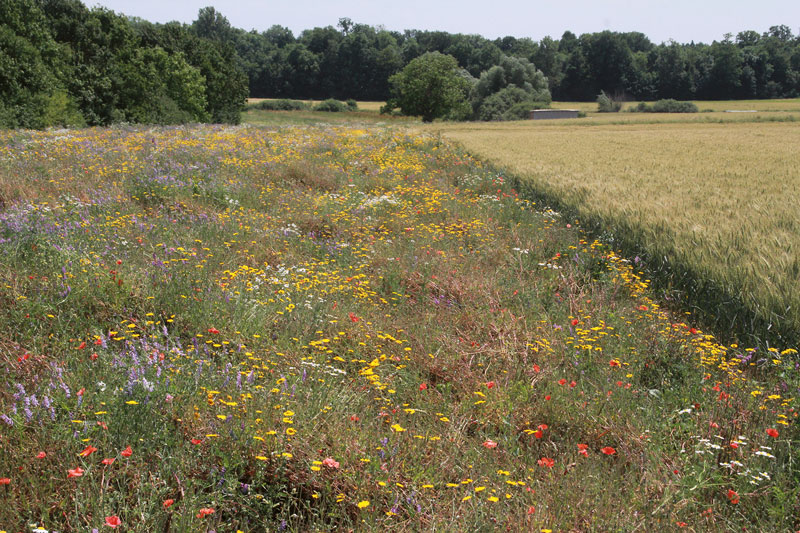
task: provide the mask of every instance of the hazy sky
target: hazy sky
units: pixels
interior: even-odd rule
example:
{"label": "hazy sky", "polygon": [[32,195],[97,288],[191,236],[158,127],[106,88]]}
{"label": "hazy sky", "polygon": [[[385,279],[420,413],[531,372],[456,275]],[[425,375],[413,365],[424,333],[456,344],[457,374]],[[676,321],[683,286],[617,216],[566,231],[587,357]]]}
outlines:
{"label": "hazy sky", "polygon": [[522,0],[400,0],[389,1],[325,0],[320,1],[302,0],[285,1],[267,0],[83,0],[90,7],[100,5],[121,13],[155,22],[179,21],[188,23],[195,19],[200,8],[211,5],[228,18],[234,27],[263,31],[275,24],[289,27],[297,36],[302,30],[320,26],[336,26],[339,17],[350,17],[353,21],[373,25],[383,25],[386,29],[401,31],[405,29],[440,30],[456,33],[475,33],[490,38],[506,36],[529,37],[538,40],[548,35],[558,39],[566,29],[578,34],[605,30],[620,31],[642,31],[656,44],[671,39],[682,43],[721,40],[726,32],[735,34],[743,30],[754,30],[761,33],[774,25],[787,25],[796,36],[800,28],[800,0],[552,0],[548,1]]}

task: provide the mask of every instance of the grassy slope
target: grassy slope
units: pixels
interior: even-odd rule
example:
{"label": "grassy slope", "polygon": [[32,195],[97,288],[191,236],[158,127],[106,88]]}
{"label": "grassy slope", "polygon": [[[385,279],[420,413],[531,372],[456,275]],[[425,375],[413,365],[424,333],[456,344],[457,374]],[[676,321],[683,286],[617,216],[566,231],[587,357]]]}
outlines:
{"label": "grassy slope", "polygon": [[798,473],[794,354],[727,348],[661,309],[632,265],[556,213],[521,199],[501,175],[434,137],[393,129],[322,126],[275,129],[203,127],[1,134],[4,209],[0,214],[0,355],[2,359],[0,480],[4,478],[0,528],[22,530],[32,523],[65,532],[102,528],[106,517],[117,516],[130,531],[387,529],[392,530],[666,530],[797,529]]}

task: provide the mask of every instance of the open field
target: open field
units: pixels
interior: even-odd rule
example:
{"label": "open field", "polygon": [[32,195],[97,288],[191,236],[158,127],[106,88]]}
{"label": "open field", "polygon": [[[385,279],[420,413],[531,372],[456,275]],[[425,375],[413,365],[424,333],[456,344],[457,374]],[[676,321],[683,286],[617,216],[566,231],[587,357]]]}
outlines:
{"label": "open field", "polygon": [[[787,112],[800,113],[800,98],[793,99],[780,99],[758,100],[692,101],[698,108],[700,112],[724,112],[728,110],[767,112]],[[597,102],[553,102],[551,107],[557,109],[577,109],[589,113],[597,112]],[[622,113],[631,108],[636,107],[637,101],[623,103]]]}
{"label": "open field", "polygon": [[258,126],[268,126],[272,127],[279,126],[306,125],[337,124],[341,125],[357,123],[368,125],[384,126],[388,124],[403,124],[419,121],[412,117],[396,117],[384,115],[369,111],[341,112],[336,113],[305,110],[293,111],[271,111],[250,109],[242,113],[242,123]]}
{"label": "open field", "polygon": [[[363,101],[357,101],[359,111],[366,111],[379,112],[380,108],[385,104],[385,102]],[[273,100],[275,99],[259,98],[247,98],[247,104],[254,104],[266,100]],[[302,101],[312,105],[312,106],[317,104],[321,102],[321,100],[300,100]]]}
{"label": "open field", "polygon": [[[800,129],[793,123],[730,122],[722,124],[698,123],[690,122],[643,124],[593,124],[573,125],[565,121],[490,124],[449,124],[438,127],[446,136],[463,144],[472,153],[485,158],[521,177],[531,188],[564,204],[586,221],[597,222],[622,245],[646,251],[656,269],[670,267],[664,276],[675,276],[705,307],[718,322],[720,331],[749,330],[757,335],[782,334],[788,342],[796,342],[800,331],[800,212],[796,209],[800,198],[800,164],[796,152],[800,142]],[[741,323],[749,319],[736,301],[755,313],[758,324]]]}
{"label": "open field", "polygon": [[800,456],[795,393],[800,383],[795,350],[766,351],[722,344],[663,309],[634,265],[557,213],[522,199],[502,175],[435,136],[396,128],[312,127],[265,128],[212,126],[0,133],[0,380],[0,530],[101,531],[118,522],[125,531],[632,531],[793,531],[800,528]]}
{"label": "open field", "polygon": [[[383,102],[358,102],[358,110],[341,112],[323,112],[307,110],[285,111],[276,111],[248,108],[242,114],[242,119],[244,123],[260,126],[278,126],[332,124],[350,124],[357,123],[382,126],[388,124],[407,124],[419,121],[414,117],[409,117],[386,115],[382,115],[378,112]],[[249,99],[249,103],[256,103],[264,99]],[[315,104],[319,101],[306,101],[308,103]]]}

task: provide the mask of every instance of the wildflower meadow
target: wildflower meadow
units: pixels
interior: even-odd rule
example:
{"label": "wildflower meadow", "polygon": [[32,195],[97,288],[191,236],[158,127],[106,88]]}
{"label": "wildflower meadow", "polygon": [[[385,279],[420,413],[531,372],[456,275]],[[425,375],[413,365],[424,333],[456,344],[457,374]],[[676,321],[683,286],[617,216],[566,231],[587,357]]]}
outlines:
{"label": "wildflower meadow", "polygon": [[656,297],[639,258],[623,256],[556,211],[520,196],[506,176],[434,134],[388,126],[342,124],[275,127],[203,126],[0,132],[0,531],[511,531],[792,531],[800,529],[800,459],[796,396],[800,382],[797,350],[721,343],[695,325],[686,311]]}

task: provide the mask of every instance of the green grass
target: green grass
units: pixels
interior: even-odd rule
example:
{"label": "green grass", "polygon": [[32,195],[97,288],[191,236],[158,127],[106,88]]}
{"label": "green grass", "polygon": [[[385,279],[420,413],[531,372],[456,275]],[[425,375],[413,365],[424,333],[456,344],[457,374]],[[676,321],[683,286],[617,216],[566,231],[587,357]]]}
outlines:
{"label": "green grass", "polygon": [[792,394],[800,384],[794,350],[764,352],[720,344],[659,303],[637,267],[607,245],[589,238],[576,221],[520,197],[504,175],[436,136],[405,129],[361,125],[132,128],[0,133],[3,208],[0,212],[0,346],[0,430],[0,531],[104,529],[117,516],[127,531],[537,530],[677,530],[793,530],[799,528],[796,405]]}

